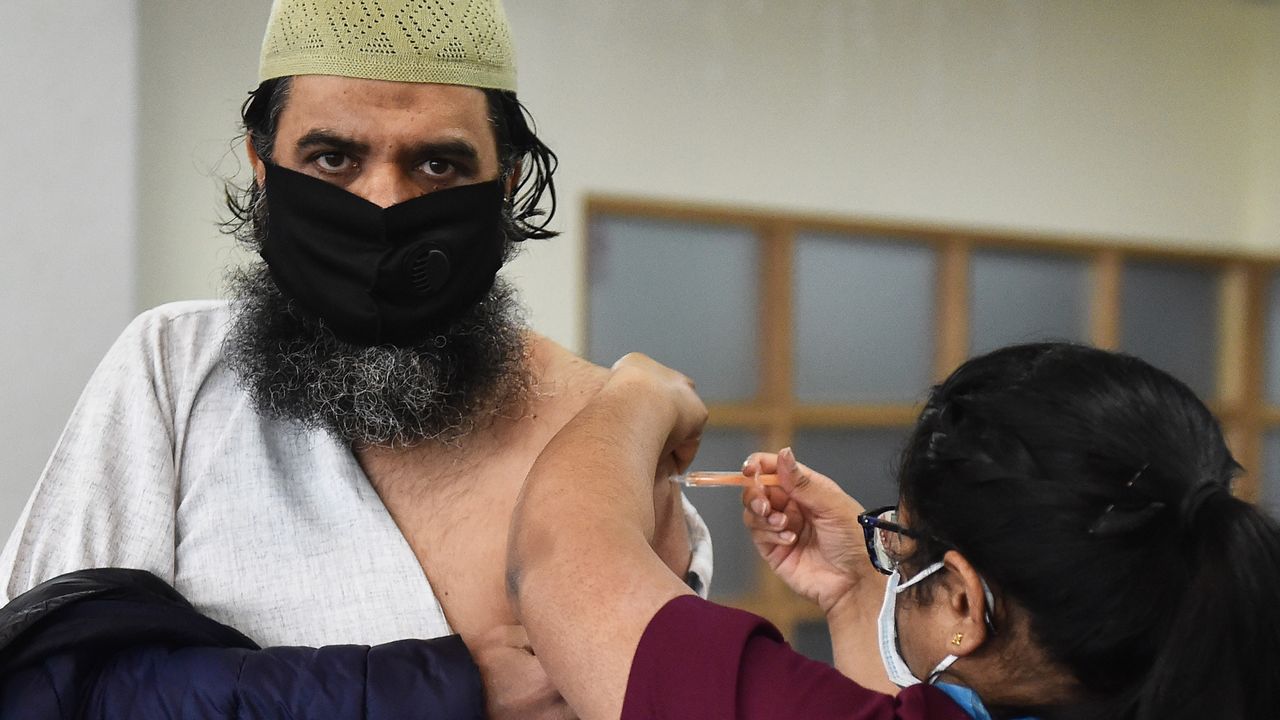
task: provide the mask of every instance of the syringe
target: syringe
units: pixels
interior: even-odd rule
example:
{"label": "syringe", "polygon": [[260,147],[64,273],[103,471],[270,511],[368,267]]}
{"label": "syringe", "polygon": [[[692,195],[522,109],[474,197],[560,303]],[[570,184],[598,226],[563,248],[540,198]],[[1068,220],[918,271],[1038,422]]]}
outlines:
{"label": "syringe", "polygon": [[761,474],[756,478],[745,475],[739,471],[693,471],[684,474],[671,476],[672,481],[685,486],[694,487],[708,487],[721,486],[744,487],[753,486],[758,479],[760,485],[769,486],[775,486],[779,484],[777,474]]}

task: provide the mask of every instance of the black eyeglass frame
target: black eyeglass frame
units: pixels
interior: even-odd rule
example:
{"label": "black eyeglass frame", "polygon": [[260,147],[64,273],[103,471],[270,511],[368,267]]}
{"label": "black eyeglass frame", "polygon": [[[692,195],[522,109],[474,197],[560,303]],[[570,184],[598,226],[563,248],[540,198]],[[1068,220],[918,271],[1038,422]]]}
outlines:
{"label": "black eyeglass frame", "polygon": [[875,546],[875,531],[884,530],[896,533],[914,539],[926,539],[926,535],[891,521],[881,520],[878,516],[889,511],[898,509],[896,505],[890,505],[867,511],[858,515],[857,520],[863,531],[869,560],[875,569],[879,572],[886,575],[893,575],[894,569],[883,568],[877,559],[878,555]]}
{"label": "black eyeglass frame", "polygon": [[[885,575],[892,575],[894,570],[882,568],[876,559],[877,555],[874,544],[874,534],[877,529],[888,530],[915,539],[929,539],[949,547],[954,547],[934,536],[927,535],[890,521],[880,520],[878,516],[888,511],[897,509],[896,504],[867,511],[858,515],[857,522],[862,526],[870,562],[876,570]],[[984,621],[989,631],[994,634],[995,628],[993,616],[994,610],[994,597],[984,578],[983,583],[987,604],[984,614]]]}

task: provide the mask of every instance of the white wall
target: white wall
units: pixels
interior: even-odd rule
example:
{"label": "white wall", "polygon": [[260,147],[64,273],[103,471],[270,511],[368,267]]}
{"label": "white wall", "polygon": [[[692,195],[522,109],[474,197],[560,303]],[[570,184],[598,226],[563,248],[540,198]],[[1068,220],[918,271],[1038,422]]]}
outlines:
{"label": "white wall", "polygon": [[0,533],[8,534],[89,373],[133,313],[136,208],[135,113],[136,102],[135,61],[136,9],[134,1],[56,3],[45,0],[5,0],[0,3],[0,99],[0,137],[5,138],[4,172],[0,172],[0,241],[3,245],[0,281],[0,436],[5,439],[5,460],[0,470]]}

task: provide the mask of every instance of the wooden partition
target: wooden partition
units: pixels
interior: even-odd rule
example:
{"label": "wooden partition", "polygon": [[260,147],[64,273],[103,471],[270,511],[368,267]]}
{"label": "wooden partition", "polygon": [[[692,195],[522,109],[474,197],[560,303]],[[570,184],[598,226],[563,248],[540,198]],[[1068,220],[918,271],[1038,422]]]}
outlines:
{"label": "wooden partition", "polygon": [[[798,238],[820,235],[844,238],[847,242],[904,243],[927,248],[931,254],[932,327],[930,373],[936,382],[969,356],[975,328],[974,304],[976,264],[990,258],[1056,258],[1085,267],[1088,287],[1080,312],[1085,316],[1080,339],[1104,348],[1133,351],[1135,327],[1126,333],[1124,317],[1141,299],[1133,285],[1144,278],[1186,278],[1192,290],[1210,279],[1216,291],[1216,311],[1173,293],[1190,310],[1204,310],[1217,328],[1186,346],[1189,355],[1210,353],[1215,366],[1210,387],[1199,388],[1222,421],[1233,451],[1246,470],[1235,488],[1238,495],[1254,502],[1263,497],[1263,455],[1268,435],[1280,427],[1280,409],[1268,403],[1267,370],[1272,276],[1280,265],[1280,257],[1195,251],[1167,245],[1102,238],[1059,237],[651,201],[614,197],[593,197],[588,200],[588,268],[596,263],[609,223],[620,219],[653,222],[665,233],[679,233],[681,228],[730,227],[755,239],[756,365],[760,377],[751,396],[724,402],[710,401],[710,429],[749,430],[768,450],[793,444],[799,432],[816,429],[910,428],[919,409],[915,402],[805,402],[796,393],[797,285],[806,281],[797,274]],[[769,616],[792,639],[804,624],[822,620],[816,608],[792,595],[759,563],[754,580],[744,591],[715,599]],[[1145,312],[1176,330],[1181,328],[1179,316],[1162,318],[1158,306]],[[592,310],[588,308],[588,345],[601,354],[591,340],[599,329],[591,327]],[[617,335],[615,319],[595,317]],[[747,541],[744,535],[718,541],[718,545]],[[587,272],[588,296],[592,296],[594,278]],[[652,278],[654,288],[661,291],[663,277]],[[627,348],[658,354],[644,346]],[[1181,357],[1168,356],[1176,366]]]}

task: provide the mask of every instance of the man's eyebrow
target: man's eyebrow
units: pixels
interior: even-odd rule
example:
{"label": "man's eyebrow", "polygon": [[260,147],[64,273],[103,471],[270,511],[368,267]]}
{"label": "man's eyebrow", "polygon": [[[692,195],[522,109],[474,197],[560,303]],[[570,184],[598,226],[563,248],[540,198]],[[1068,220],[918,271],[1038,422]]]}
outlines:
{"label": "man's eyebrow", "polygon": [[364,154],[368,152],[369,145],[338,134],[332,131],[316,129],[309,132],[302,136],[296,143],[296,148],[301,151],[316,146],[323,146],[332,148],[336,150],[353,154]]}
{"label": "man's eyebrow", "polygon": [[466,140],[458,139],[450,139],[448,140],[428,141],[414,145],[406,151],[406,155],[418,158],[441,157],[474,163],[478,162],[479,154],[475,146]]}

